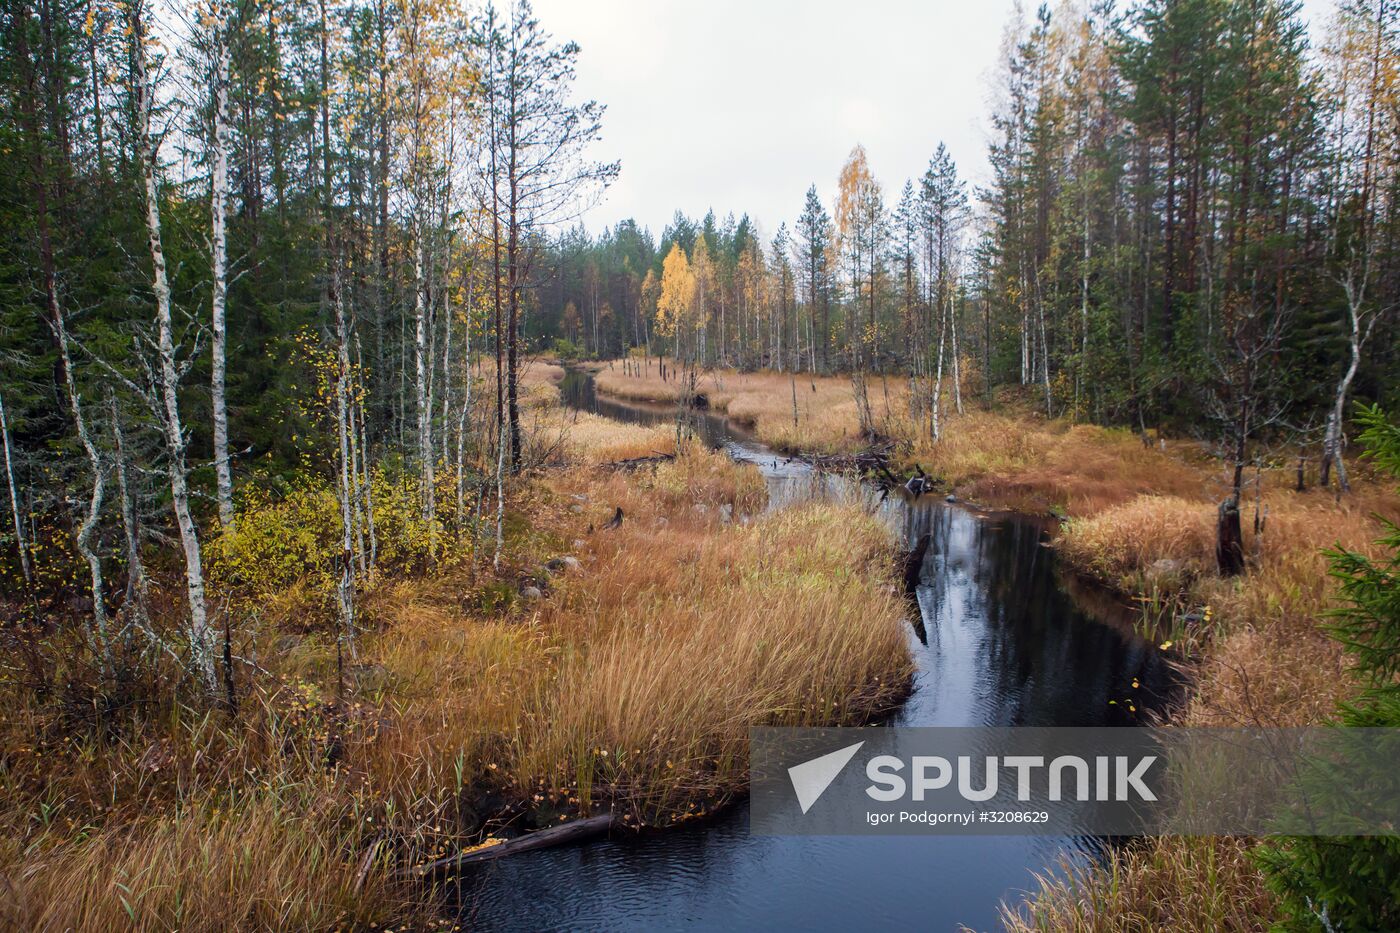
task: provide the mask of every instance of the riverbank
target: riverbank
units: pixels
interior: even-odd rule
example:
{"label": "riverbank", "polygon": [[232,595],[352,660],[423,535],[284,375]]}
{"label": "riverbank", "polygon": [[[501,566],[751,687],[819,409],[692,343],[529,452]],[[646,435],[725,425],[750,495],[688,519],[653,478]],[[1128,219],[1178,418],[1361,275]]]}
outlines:
{"label": "riverbank", "polygon": [[[1353,492],[1339,500],[1327,489],[1296,490],[1294,464],[1263,465],[1253,473],[1244,518],[1248,573],[1237,579],[1222,579],[1214,571],[1215,505],[1229,487],[1225,468],[1196,442],[1155,438],[1150,444],[1126,431],[1042,419],[1011,404],[990,412],[965,397],[965,414],[946,414],[938,442],[928,440],[926,425],[912,416],[903,384],[871,378],[867,383],[872,419],[902,469],[921,466],[949,492],[990,505],[1061,516],[1065,521],[1055,546],[1074,569],[1137,607],[1141,629],[1179,653],[1196,686],[1179,719],[1185,725],[1291,726],[1323,722],[1356,688],[1338,645],[1321,628],[1335,590],[1321,550],[1338,544],[1369,555],[1380,529],[1375,514],[1400,515],[1396,494],[1359,472]],[[1246,839],[1161,839],[1115,851],[1108,862],[1048,879],[1026,905],[1008,905],[1003,922],[1015,930],[1266,929],[1275,909]],[[853,452],[871,441],[861,435],[851,382],[837,377],[720,373],[702,375],[696,385],[710,406],[744,422],[763,441],[784,450]],[[600,371],[596,387],[619,398],[646,399],[667,388],[655,367],[634,372],[615,364]],[[796,415],[792,407],[793,382],[799,388]]]}
{"label": "riverbank", "polygon": [[[141,703],[95,718],[81,696],[35,697],[10,670],[1,684],[0,807],[0,926],[24,929],[305,929],[438,924],[432,891],[399,875],[434,858],[520,833],[604,813],[639,830],[702,819],[744,790],[749,726],[857,724],[887,713],[907,692],[911,671],[902,598],[893,584],[892,543],[882,525],[858,509],[813,505],[762,515],[766,491],[754,471],[694,445],[652,469],[633,472],[605,466],[628,456],[674,451],[674,434],[562,411],[551,392],[560,371],[537,364],[525,389],[532,472],[507,486],[497,562],[493,497],[487,496],[480,526],[444,541],[430,563],[380,575],[362,595],[354,655],[341,650],[323,576],[286,559],[287,552],[334,552],[333,492],[311,481],[297,493],[259,499],[240,512],[239,538],[214,550],[216,599],[227,608],[238,687],[236,711],[154,687]],[[410,552],[393,528],[413,497],[392,498],[388,481],[378,505],[382,556]],[[263,572],[255,585],[233,586],[228,554]],[[405,540],[423,533],[405,518]]]}

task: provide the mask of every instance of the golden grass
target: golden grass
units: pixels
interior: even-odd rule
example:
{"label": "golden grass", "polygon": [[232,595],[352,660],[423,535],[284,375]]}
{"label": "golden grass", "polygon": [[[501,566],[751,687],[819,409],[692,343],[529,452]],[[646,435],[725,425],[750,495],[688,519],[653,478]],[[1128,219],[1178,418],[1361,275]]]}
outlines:
{"label": "golden grass", "polygon": [[[239,672],[244,691],[238,717],[165,698],[120,722],[116,737],[95,733],[76,740],[69,714],[0,678],[0,889],[0,926],[28,929],[321,929],[431,923],[431,897],[391,880],[395,870],[479,841],[496,831],[505,806],[521,830],[613,805],[636,824],[670,823],[707,812],[744,789],[747,729],[759,724],[863,722],[891,707],[906,690],[911,672],[901,602],[891,583],[890,541],[881,525],[858,511],[816,507],[763,515],[767,489],[757,471],[690,443],[673,462],[629,473],[600,469],[597,464],[666,447],[673,433],[621,427],[590,416],[564,426],[556,405],[543,404],[534,425],[563,437],[561,465],[511,486],[502,569],[493,574],[489,557],[443,559],[432,574],[381,579],[363,596],[358,657],[340,660],[324,622],[287,613],[240,621],[235,640],[259,665]],[[582,572],[546,572],[543,563],[564,552],[579,557]],[[552,393],[553,374],[542,369],[532,392]],[[621,528],[602,528],[618,506],[625,510]],[[526,584],[544,589],[543,599],[521,598]]]}
{"label": "golden grass", "polygon": [[189,930],[318,930],[368,927],[392,916],[384,907],[400,898],[385,885],[381,872],[362,872],[354,850],[363,834],[347,814],[299,800],[286,803],[266,793],[247,802],[189,801],[173,812],[133,826],[101,831],[85,838],[81,833],[40,854],[20,851],[12,839],[0,847],[5,897],[0,898],[0,927],[15,930]]}
{"label": "golden grass", "polygon": [[642,516],[625,524],[593,553],[600,567],[586,589],[569,595],[545,613],[541,625],[572,633],[568,643],[589,645],[587,652],[567,652],[542,716],[530,718],[517,766],[521,776],[577,789],[600,785],[630,804],[640,820],[670,819],[740,790],[745,780],[748,728],[757,725],[861,723],[891,707],[904,692],[911,672],[899,599],[887,583],[889,538],[878,524],[858,511],[812,507],[781,512],[750,526],[733,525],[698,533],[695,520],[658,525]]}
{"label": "golden grass", "polygon": [[550,425],[561,434],[567,460],[592,464],[599,464],[639,457],[673,454],[676,449],[676,429],[672,426],[647,426],[622,423],[586,412],[579,411],[558,415]]}
{"label": "golden grass", "polygon": [[1167,933],[1171,931],[1211,931],[1215,933],[1261,933],[1269,928],[1274,902],[1249,856],[1249,841],[1227,837],[1162,837],[1115,850],[1105,864],[1069,867],[1057,874],[1042,876],[1035,896],[1025,903],[1003,907],[1002,922],[1009,933]]}
{"label": "golden grass", "polygon": [[[937,443],[929,440],[927,423],[910,417],[910,389],[905,378],[873,376],[866,381],[874,430],[896,443],[895,460],[907,468],[917,463],[965,497],[990,505],[1038,511],[1054,508],[1073,515],[1088,514],[1144,493],[1197,496],[1211,485],[1200,469],[1155,446],[1147,447],[1131,432],[985,411],[968,401],[964,415],[955,415],[951,398],[946,398],[943,430]],[[780,451],[823,454],[856,452],[871,441],[861,435],[853,385],[848,377],[755,373],[716,370],[701,373],[695,390],[706,397],[709,408],[752,430],[758,440]],[[599,392],[625,401],[675,403],[681,382],[675,375],[663,381],[655,364],[637,373],[616,364],[598,369],[594,383]],[[794,422],[794,383],[797,413]]]}
{"label": "golden grass", "polygon": [[[706,407],[753,431],[756,438],[778,450],[826,453],[849,452],[863,447],[868,441],[860,436],[858,412],[849,378],[799,375],[766,372],[740,373],[729,369],[701,372],[696,384],[696,393],[704,396]],[[655,362],[634,374],[617,365],[597,370],[594,383],[599,392],[625,401],[649,403],[675,403],[683,386],[675,361],[666,361],[668,378],[664,381]],[[878,425],[895,416],[907,402],[900,379],[874,380],[868,390]],[[794,387],[797,412],[794,424]]]}
{"label": "golden grass", "polygon": [[[1359,476],[1356,491],[1338,503],[1325,489],[1296,493],[1285,470],[1263,471],[1264,533],[1253,533],[1253,501],[1244,503],[1245,546],[1250,568],[1240,579],[1220,579],[1214,569],[1216,503],[1225,496],[1224,470],[1196,445],[1183,441],[1146,446],[1130,432],[1046,420],[1029,414],[996,414],[970,405],[965,415],[947,415],[941,440],[931,442],[925,425],[911,420],[905,387],[873,380],[868,387],[878,431],[896,441],[896,458],[905,469],[918,463],[966,499],[1036,512],[1051,509],[1072,519],[1056,543],[1069,563],[1085,576],[1144,602],[1144,623],[1163,624],[1187,648],[1196,688],[1182,724],[1276,726],[1313,724],[1325,720],[1354,689],[1342,651],[1321,626],[1335,590],[1321,549],[1338,544],[1368,553],[1379,530],[1374,514],[1400,514],[1400,496]],[[1163,838],[1115,851],[1106,863],[1046,878],[1030,902],[1005,917],[1011,930],[1256,930],[1268,928],[1272,902],[1246,840]],[[780,448],[826,453],[860,446],[854,400],[846,380],[798,378],[799,422],[793,426],[791,380],[779,374],[717,374],[700,381],[712,407],[754,426],[759,439]],[[654,377],[627,377],[619,371],[599,373],[599,388],[623,398],[665,401],[674,390]],[[1205,621],[1182,624],[1188,610]]]}

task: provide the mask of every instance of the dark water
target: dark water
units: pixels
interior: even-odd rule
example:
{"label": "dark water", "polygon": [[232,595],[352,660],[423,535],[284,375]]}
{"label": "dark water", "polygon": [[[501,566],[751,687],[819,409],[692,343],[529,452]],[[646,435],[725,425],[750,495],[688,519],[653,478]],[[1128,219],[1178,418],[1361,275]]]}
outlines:
{"label": "dark water", "polygon": [[[539,852],[487,863],[463,881],[462,916],[470,928],[498,930],[701,930],[996,929],[998,904],[1034,887],[1033,873],[1054,871],[1061,858],[1092,859],[1102,843],[1091,839],[1039,837],[755,837],[747,834],[748,807],[741,804],[709,825]],[[863,501],[907,541],[932,535],[917,593],[927,644],[910,635],[918,669],[913,692],[895,723],[922,726],[1089,726],[1134,722],[1125,705],[1108,702],[1136,696],[1140,712],[1159,708],[1174,682],[1159,653],[1124,627],[1090,617],[1070,599],[1058,577],[1043,523],[1011,515],[982,515],[927,495],[914,504],[841,477],[823,476],[767,450],[717,416],[704,415],[698,428],[706,441],[760,467],[769,481],[770,508],[808,497]],[[564,386],[566,400],[574,406],[635,423],[674,423],[674,411],[625,405],[594,396],[590,380],[572,373]]]}

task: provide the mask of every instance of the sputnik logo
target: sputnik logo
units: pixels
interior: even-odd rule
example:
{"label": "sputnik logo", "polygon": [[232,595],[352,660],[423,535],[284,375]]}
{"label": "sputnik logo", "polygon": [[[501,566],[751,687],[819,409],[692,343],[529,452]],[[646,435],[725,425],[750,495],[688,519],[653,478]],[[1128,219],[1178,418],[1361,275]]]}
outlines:
{"label": "sputnik logo", "polygon": [[812,807],[863,745],[862,741],[796,765],[787,769],[803,815]]}

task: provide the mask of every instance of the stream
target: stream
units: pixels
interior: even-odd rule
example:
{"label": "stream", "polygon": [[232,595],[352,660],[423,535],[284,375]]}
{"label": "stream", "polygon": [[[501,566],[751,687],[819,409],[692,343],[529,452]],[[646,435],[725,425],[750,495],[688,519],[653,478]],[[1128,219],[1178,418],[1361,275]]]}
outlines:
{"label": "stream", "polygon": [[[998,905],[1035,888],[1034,873],[1056,872],[1061,862],[1094,859],[1107,843],[1091,838],[1022,836],[762,837],[748,835],[748,804],[741,802],[711,821],[658,833],[557,848],[489,862],[462,878],[459,903],[466,928],[497,930],[624,930],[916,928],[934,930],[999,929]],[[769,509],[808,499],[858,500],[881,516],[906,545],[931,534],[917,592],[925,639],[910,626],[910,645],[917,667],[912,693],[892,723],[913,726],[1085,726],[1129,724],[1137,720],[1120,700],[1132,696],[1141,712],[1163,708],[1177,681],[1155,647],[1140,639],[1108,599],[1085,600],[1059,571],[1047,542],[1051,526],[1033,516],[980,512],[929,494],[915,501],[839,475],[819,473],[804,463],[774,453],[718,414],[701,412],[697,429],[705,442],[757,467],[768,481]],[[626,404],[596,396],[590,376],[570,371],[561,389],[566,405],[633,423],[675,423],[674,408]]]}

